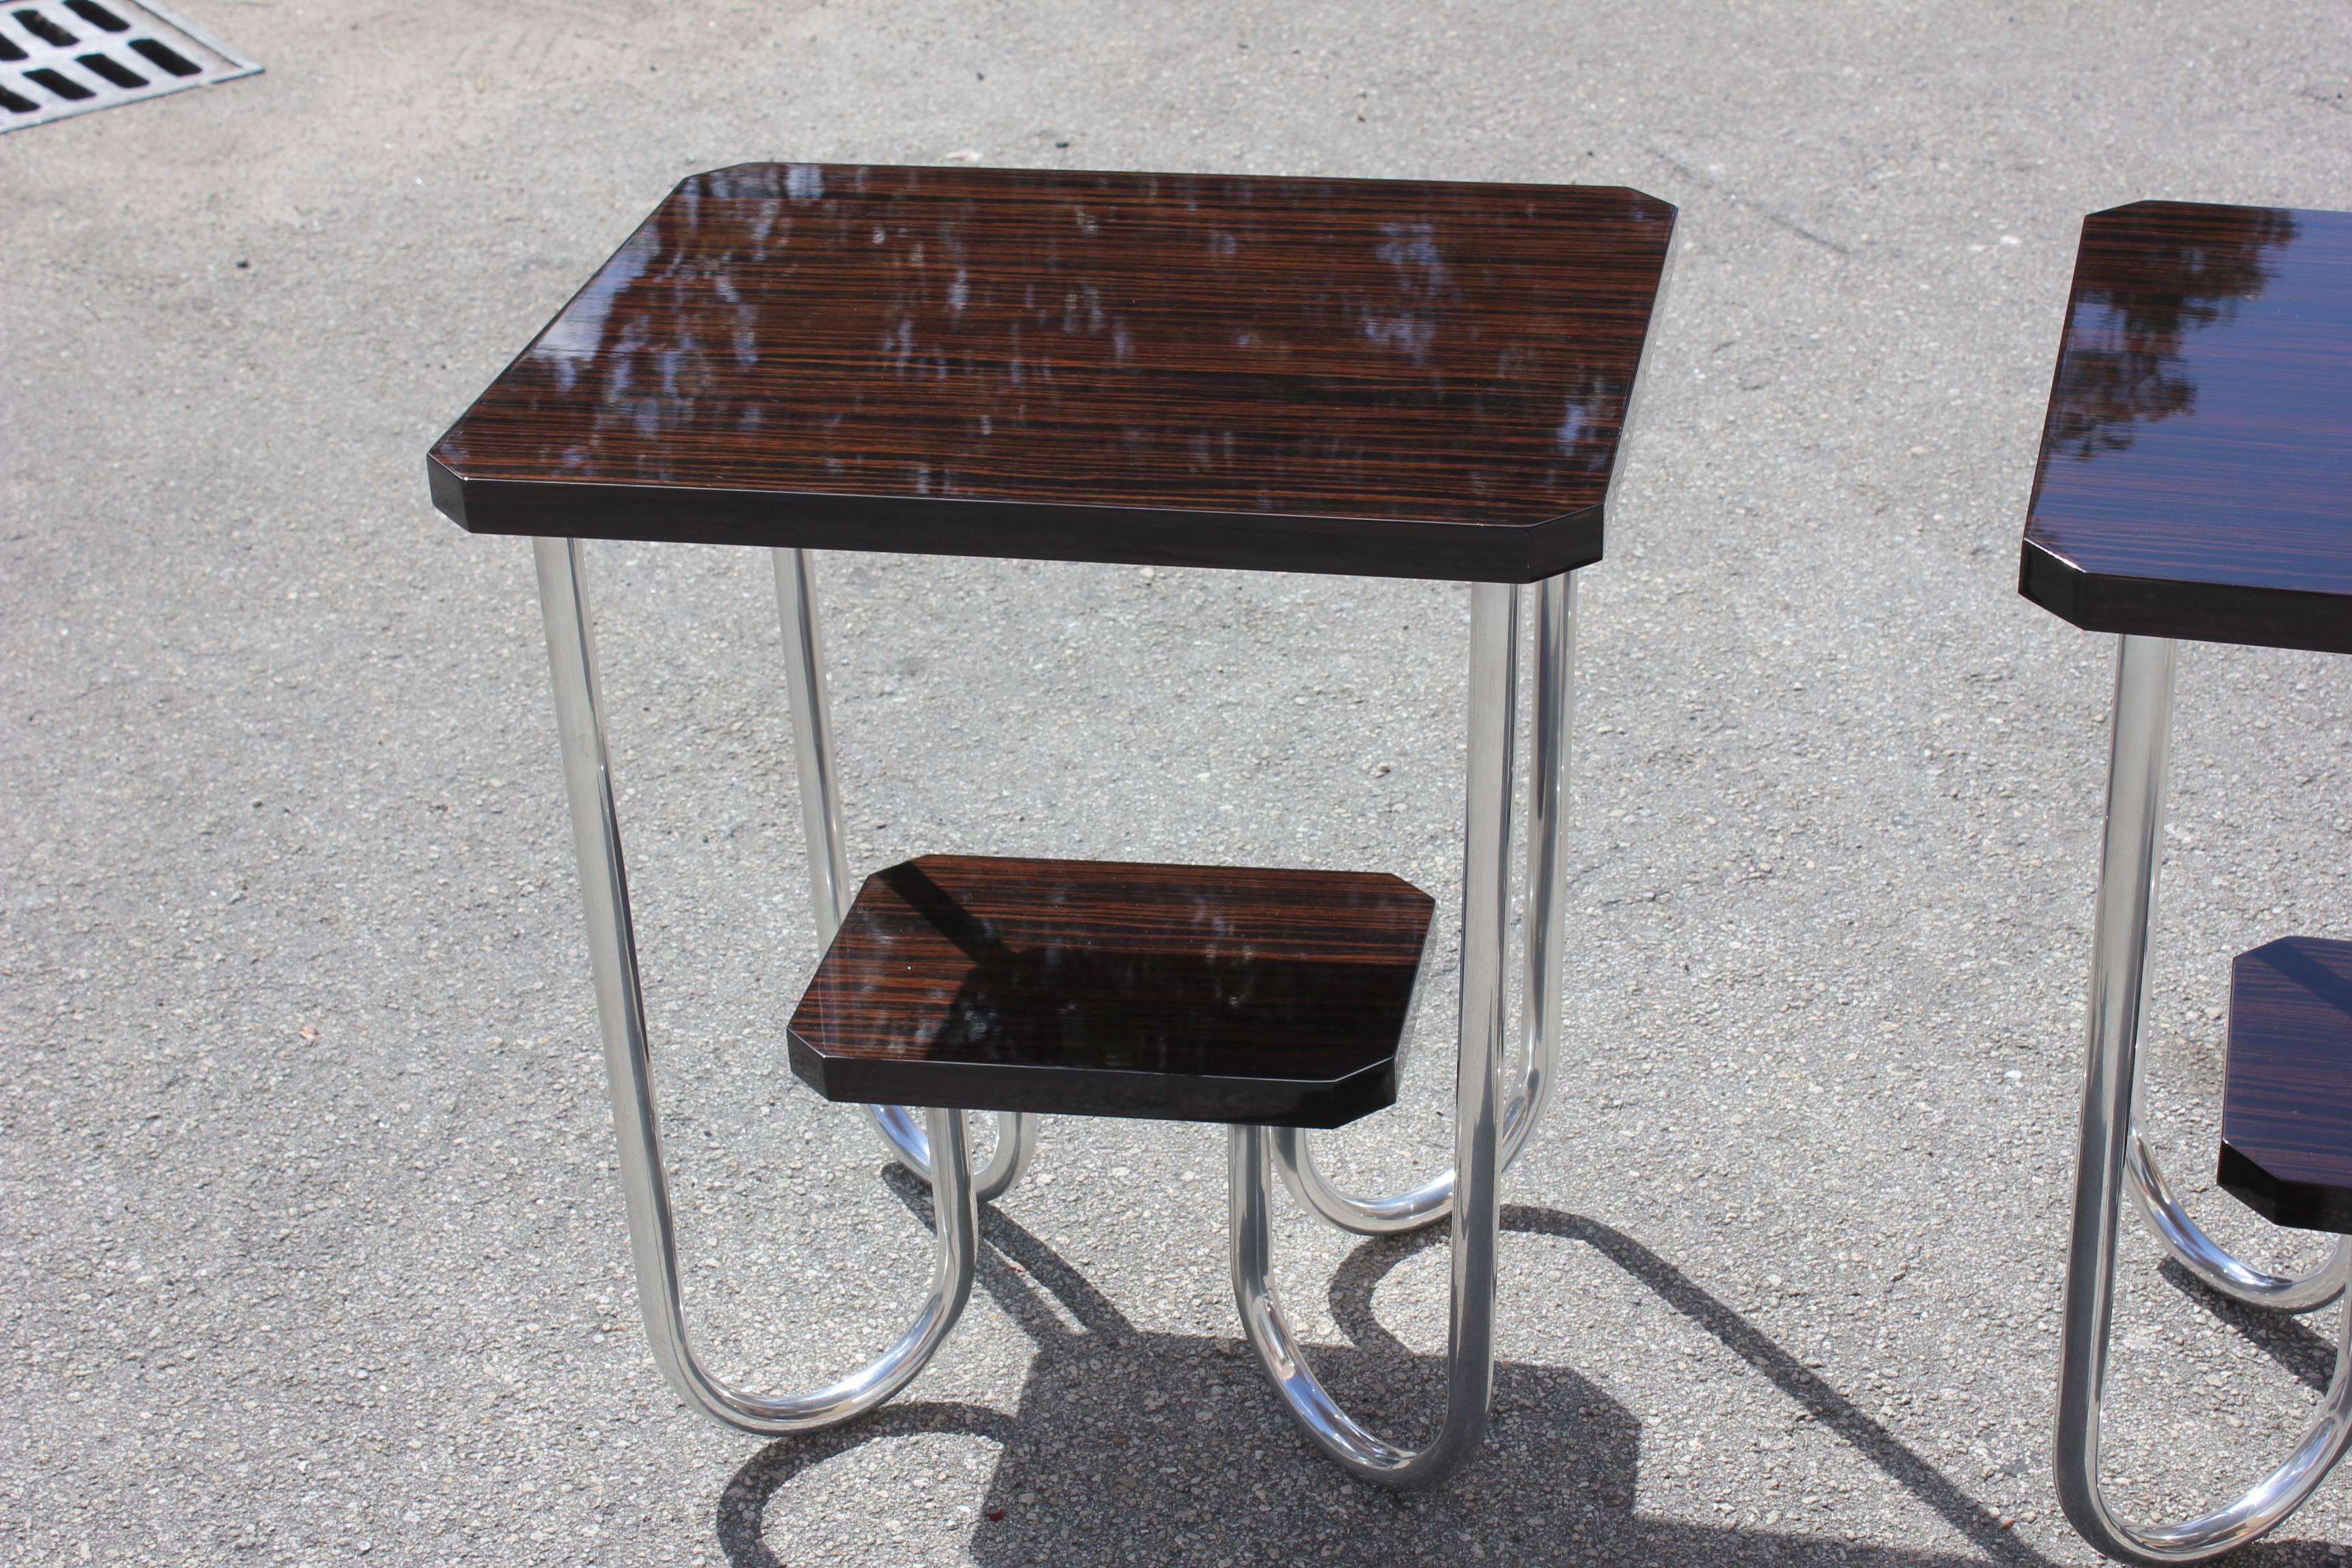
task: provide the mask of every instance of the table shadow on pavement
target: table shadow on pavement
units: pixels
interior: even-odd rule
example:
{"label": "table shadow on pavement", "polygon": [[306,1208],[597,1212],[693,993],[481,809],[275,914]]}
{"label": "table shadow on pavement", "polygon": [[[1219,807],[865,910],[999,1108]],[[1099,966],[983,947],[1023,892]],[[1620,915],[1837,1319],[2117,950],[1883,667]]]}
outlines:
{"label": "table shadow on pavement", "polygon": [[[2331,1342],[2307,1326],[2305,1315],[2285,1313],[2240,1303],[2209,1288],[2171,1258],[2159,1264],[2158,1273],[2168,1285],[2236,1333],[2315,1394],[2325,1394],[2331,1379],[2337,1348]],[[2308,1316],[2324,1319],[2340,1316],[2337,1310],[2325,1305]]]}
{"label": "table shadow on pavement", "polygon": [[[906,1399],[848,1426],[767,1445],[731,1478],[716,1508],[718,1542],[734,1568],[782,1568],[797,1558],[792,1520],[770,1515],[771,1500],[799,1474],[868,1442],[927,1433],[974,1436],[998,1446],[997,1465],[962,1548],[980,1564],[1152,1563],[1625,1563],[1645,1564],[1847,1564],[1853,1568],[1921,1568],[1969,1562],[2047,1563],[1981,1504],[1752,1324],[1638,1241],[1600,1222],[1550,1209],[1509,1205],[1504,1228],[1590,1245],[1726,1347],[1979,1550],[1958,1554],[1838,1540],[1832,1518],[1805,1531],[1673,1520],[1634,1510],[1641,1423],[1591,1382],[1562,1367],[1503,1361],[1496,1367],[1493,1425],[1485,1453],[1434,1492],[1402,1498],[1345,1478],[1298,1434],[1240,1339],[1139,1331],[1054,1249],[999,1212],[983,1209],[981,1283],[1037,1343],[1014,1414],[971,1405]],[[1442,1226],[1407,1237],[1370,1239],[1349,1253],[1329,1284],[1333,1319],[1355,1343],[1314,1351],[1327,1384],[1370,1426],[1411,1443],[1428,1431],[1442,1399],[1443,1358],[1412,1353],[1378,1324],[1370,1308],[1377,1281],[1414,1252],[1447,1240]],[[929,1224],[929,1192],[892,1166],[885,1177]]]}

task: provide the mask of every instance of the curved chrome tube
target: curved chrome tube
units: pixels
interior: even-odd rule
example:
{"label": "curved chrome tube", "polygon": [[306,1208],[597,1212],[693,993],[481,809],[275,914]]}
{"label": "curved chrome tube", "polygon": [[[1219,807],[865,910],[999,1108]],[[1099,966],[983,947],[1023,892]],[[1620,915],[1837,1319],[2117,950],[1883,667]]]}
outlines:
{"label": "curved chrome tube", "polygon": [[[2137,1209],[2174,1261],[2213,1291],[2244,1304],[2291,1312],[2309,1311],[2342,1296],[2352,1277],[2352,1246],[2339,1238],[2324,1262],[2302,1276],[2276,1276],[2247,1263],[2215,1242],[2188,1213],[2170,1188],[2145,1136],[2144,1071],[2137,1044],[2146,1012],[2147,949],[2153,943],[2157,867],[2152,858],[2146,872],[2149,889],[2138,916],[2145,923],[2137,971],[2142,991],[2133,1004],[2130,1026],[2133,1035],[2127,1083],[2129,1129],[2126,1176]],[[2153,791],[2154,845],[2159,842],[2177,649],[2156,639],[2126,638],[2119,654],[2115,766],[2127,765],[2149,776],[2133,776],[2131,788]],[[2133,710],[2126,727],[2126,707]]]}
{"label": "curved chrome tube", "polygon": [[[1039,1118],[1034,1113],[994,1111],[997,1132],[995,1148],[973,1183],[977,1202],[993,1202],[1017,1182],[1035,1151]],[[929,1140],[908,1107],[868,1105],[864,1110],[890,1147],[897,1161],[916,1177],[928,1183],[931,1180]]]}
{"label": "curved chrome tube", "polygon": [[[820,950],[829,945],[856,897],[847,867],[838,775],[814,601],[813,561],[806,549],[778,549],[772,552],[783,637],[797,776],[810,868],[813,907]],[[1017,1181],[1035,1147],[1036,1118],[1026,1113],[1000,1113],[997,1147],[975,1183],[979,1202],[993,1202]],[[931,1181],[929,1145],[922,1126],[907,1107],[868,1105],[866,1115],[897,1161],[926,1183]]]}
{"label": "curved chrome tube", "polygon": [[1357,1235],[1376,1236],[1398,1234],[1426,1226],[1452,1214],[1455,1173],[1451,1167],[1421,1186],[1388,1197],[1364,1198],[1339,1190],[1317,1166],[1305,1129],[1269,1128],[1272,1157],[1285,1185],[1300,1206],[1337,1228]]}
{"label": "curved chrome tube", "polygon": [[2210,1238],[2186,1211],[2170,1190],[2136,1120],[2128,1151],[2127,1175],[2137,1208],[2175,1261],[2211,1290],[2244,1304],[2291,1313],[2315,1310],[2342,1296],[2352,1279],[2352,1240],[2339,1237],[2324,1261],[2301,1276],[2280,1276],[2252,1267]]}
{"label": "curved chrome tube", "polygon": [[1228,1176],[1234,1288],[1246,1336],[1294,1417],[1326,1454],[1362,1479],[1404,1490],[1433,1485],[1475,1453],[1486,1432],[1492,1385],[1498,1222],[1500,1060],[1505,1046],[1504,952],[1509,902],[1508,874],[1516,668],[1517,592],[1508,584],[1474,584],[1462,971],[1456,1087],[1456,1170],[1462,1173],[1454,1215],[1446,1409],[1438,1435],[1419,1451],[1390,1444],[1357,1424],[1323,1389],[1297,1344],[1271,1283],[1271,1191],[1267,1170],[1272,1128],[1236,1125],[1231,1131]]}
{"label": "curved chrome tube", "polygon": [[[1554,1079],[1562,1018],[1566,867],[1561,843],[1568,794],[1576,621],[1573,572],[1536,584],[1536,668],[1528,797],[1527,889],[1521,1032],[1526,1058],[1525,1073],[1502,1116],[1500,1162],[1506,1171],[1515,1162],[1547,1108]],[[1273,1128],[1275,1163],[1296,1202],[1337,1228],[1360,1235],[1394,1235],[1431,1224],[1450,1215],[1455,1177],[1450,1169],[1415,1189],[1386,1197],[1364,1198],[1340,1191],[1317,1166],[1306,1131]]]}
{"label": "curved chrome tube", "polygon": [[640,1304],[652,1354],[671,1385],[686,1402],[723,1424],[764,1436],[824,1427],[861,1414],[890,1397],[918,1373],[945,1339],[968,1300],[974,1268],[977,1224],[961,1111],[929,1111],[929,1141],[948,1151],[934,1194],[937,1260],[929,1293],[910,1326],[891,1349],[859,1373],[812,1394],[781,1396],[748,1394],[715,1379],[698,1361],[686,1326],[671,1205],[662,1157],[649,1042],[593,654],[592,624],[577,541],[540,538],[534,551],[551,663],[566,788],[582,879],[592,963]]}
{"label": "curved chrome tube", "polygon": [[2089,1034],[2062,1330],[2054,1475],[2062,1506],[2076,1531],[2096,1550],[2126,1563],[2158,1564],[2200,1562],[2244,1545],[2275,1527],[2306,1499],[2352,1443],[2352,1300],[2348,1300],[2333,1382],[2310,1428],[2284,1462],[2238,1500],[2201,1518],[2174,1525],[2136,1526],[2114,1514],[2100,1485],[2101,1410],[2107,1367],[2121,1203],[2136,1152],[2135,1110],[2163,808],[2175,646],[2170,640],[2125,636],[2119,654],[2106,815],[2095,915]]}
{"label": "curved chrome tube", "polygon": [[2245,1546],[2279,1525],[2308,1499],[2352,1445],[2352,1302],[2347,1304],[2331,1384],[2311,1424],[2285,1460],[2236,1500],[2206,1515],[2176,1524],[2139,1526],[2119,1519],[2109,1507],[2098,1478],[2099,1419],[2095,1397],[2087,1398],[2087,1424],[2076,1409],[2076,1426],[2067,1426],[2069,1410],[2062,1390],[2059,1486],[2062,1503],[2079,1534],[2098,1551],[2123,1562],[2145,1564],[2175,1564],[2205,1561]]}

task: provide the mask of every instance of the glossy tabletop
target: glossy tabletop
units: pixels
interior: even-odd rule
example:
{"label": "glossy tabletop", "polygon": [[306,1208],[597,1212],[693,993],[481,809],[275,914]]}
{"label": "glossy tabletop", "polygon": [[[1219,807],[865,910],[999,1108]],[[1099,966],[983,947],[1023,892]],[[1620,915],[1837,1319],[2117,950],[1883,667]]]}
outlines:
{"label": "glossy tabletop", "polygon": [[2029,598],[2091,630],[2352,652],[2352,213],[2142,201],[2085,219],[2025,533],[2021,587]]}
{"label": "glossy tabletop", "polygon": [[1412,885],[1383,874],[931,855],[868,878],[788,1026],[793,1070],[828,1100],[1330,1128],[1390,1104],[1433,901]]}
{"label": "glossy tabletop", "polygon": [[470,531],[1517,581],[1536,580],[1600,558],[1602,510],[1674,229],[1675,208],[1622,188],[948,168],[749,164],[686,179],[432,448],[435,503]]}
{"label": "glossy tabletop", "polygon": [[2289,937],[2240,955],[2233,963],[2219,1181],[2258,1211],[2283,1226],[2352,1233],[2352,942]]}

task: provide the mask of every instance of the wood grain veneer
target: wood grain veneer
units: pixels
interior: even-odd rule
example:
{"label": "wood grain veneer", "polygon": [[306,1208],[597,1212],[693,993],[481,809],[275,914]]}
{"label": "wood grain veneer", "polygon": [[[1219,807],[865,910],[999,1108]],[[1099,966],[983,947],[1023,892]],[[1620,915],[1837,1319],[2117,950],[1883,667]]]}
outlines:
{"label": "wood grain veneer", "polygon": [[2352,942],[2289,937],[2240,955],[2233,963],[2219,1181],[2256,1210],[2280,1225],[2352,1234]]}
{"label": "wood grain veneer", "polygon": [[2352,653],[2352,214],[2145,201],[2085,219],[2025,532],[2020,587],[2029,598],[2088,629]]}
{"label": "wood grain veneer", "polygon": [[830,1100],[1332,1128],[1390,1104],[1433,901],[1412,885],[1386,874],[929,856],[868,877],[788,1026],[793,1072]]}
{"label": "wood grain veneer", "polygon": [[1621,188],[1016,170],[747,164],[686,179],[431,450],[435,504],[470,531],[1519,581],[1544,577],[1600,558],[1602,509],[1675,219],[1666,203]]}

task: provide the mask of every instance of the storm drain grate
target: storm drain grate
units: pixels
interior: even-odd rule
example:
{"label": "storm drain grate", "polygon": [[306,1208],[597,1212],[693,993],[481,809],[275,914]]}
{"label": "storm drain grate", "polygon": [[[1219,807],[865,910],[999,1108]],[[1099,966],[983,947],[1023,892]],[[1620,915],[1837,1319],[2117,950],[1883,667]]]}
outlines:
{"label": "storm drain grate", "polygon": [[0,132],[258,72],[262,68],[161,5],[123,0],[0,0]]}

